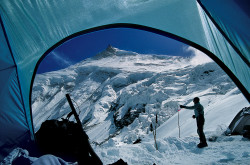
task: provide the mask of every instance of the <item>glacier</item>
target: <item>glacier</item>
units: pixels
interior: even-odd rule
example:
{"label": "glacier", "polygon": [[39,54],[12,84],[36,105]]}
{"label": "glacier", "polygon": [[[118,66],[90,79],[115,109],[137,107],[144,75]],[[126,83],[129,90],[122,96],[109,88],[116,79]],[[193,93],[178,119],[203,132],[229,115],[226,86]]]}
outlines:
{"label": "glacier", "polygon": [[[106,163],[111,163],[117,160],[121,157],[130,164],[163,164],[167,159],[169,164],[176,163],[184,164],[175,152],[190,161],[185,164],[201,161],[206,162],[201,159],[190,160],[196,156],[201,154],[199,150],[192,147],[197,139],[195,121],[191,119],[192,111],[180,110],[181,134],[181,138],[178,138],[177,117],[177,112],[180,104],[189,105],[194,97],[200,97],[202,103],[205,108],[206,125],[204,130],[206,134],[211,135],[215,134],[220,135],[236,114],[244,107],[250,105],[232,81],[216,63],[209,61],[203,62],[201,57],[198,62],[196,57],[187,57],[164,55],[142,54],[134,52],[123,50],[110,46],[95,56],[84,60],[67,68],[60,70],[36,75],[32,91],[32,112],[35,131],[37,131],[45,120],[65,118],[71,110],[66,100],[65,94],[69,93],[74,103],[85,130],[89,136],[91,142],[102,160]],[[152,133],[149,128],[151,122],[157,126],[157,134],[159,150],[155,151]],[[243,156],[243,162],[249,158],[250,152],[241,149]],[[134,145],[132,143],[138,139],[142,139],[142,143]],[[242,143],[241,138],[237,137],[231,141]],[[155,120],[156,114],[158,117],[158,122],[156,125]],[[189,151],[189,157],[183,153]],[[222,158],[217,163],[224,163]],[[214,158],[210,162],[216,162]],[[214,156],[211,151],[210,157]],[[221,137],[222,140],[228,137]],[[137,157],[133,158],[134,153]],[[132,153],[126,153],[127,150]],[[74,120],[73,116],[70,120]]]}

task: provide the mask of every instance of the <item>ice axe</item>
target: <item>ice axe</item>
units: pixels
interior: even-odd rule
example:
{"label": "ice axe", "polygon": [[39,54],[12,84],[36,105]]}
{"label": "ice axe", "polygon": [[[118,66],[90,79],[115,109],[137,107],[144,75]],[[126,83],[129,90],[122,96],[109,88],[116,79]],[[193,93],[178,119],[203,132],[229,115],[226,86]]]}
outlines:
{"label": "ice axe", "polygon": [[[82,124],[77,113],[71,100],[71,98],[69,94],[66,94],[66,97],[72,111],[72,113],[74,116],[78,125],[80,133],[84,138],[82,140],[84,141],[81,143],[85,145],[83,146],[87,148],[82,148],[83,151],[81,152],[84,153],[86,149],[87,150],[89,155],[91,155],[91,159],[93,160],[96,165],[103,165],[102,161],[101,160],[98,156],[94,151],[91,145],[90,144],[88,136],[84,130],[82,126]],[[87,157],[86,160],[82,159],[78,161],[87,161]],[[79,164],[81,164],[80,162]]]}

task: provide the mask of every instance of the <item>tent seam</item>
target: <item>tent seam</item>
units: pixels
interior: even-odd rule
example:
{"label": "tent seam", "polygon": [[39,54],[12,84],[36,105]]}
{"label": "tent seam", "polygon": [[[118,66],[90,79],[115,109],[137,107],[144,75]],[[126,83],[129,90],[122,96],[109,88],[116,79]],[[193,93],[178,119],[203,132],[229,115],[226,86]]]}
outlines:
{"label": "tent seam", "polygon": [[[16,70],[16,74],[19,88],[21,97],[21,102],[23,106],[24,113],[26,121],[26,125],[29,130],[29,132],[31,132],[30,129],[33,129],[31,128],[30,128],[26,112],[26,110],[23,97],[21,85],[18,72],[16,61],[13,54],[8,38],[8,36],[3,22],[1,14],[0,15],[0,23],[3,30],[4,36],[9,50],[14,64],[13,69],[15,66]],[[33,127],[33,125],[31,126]]]}

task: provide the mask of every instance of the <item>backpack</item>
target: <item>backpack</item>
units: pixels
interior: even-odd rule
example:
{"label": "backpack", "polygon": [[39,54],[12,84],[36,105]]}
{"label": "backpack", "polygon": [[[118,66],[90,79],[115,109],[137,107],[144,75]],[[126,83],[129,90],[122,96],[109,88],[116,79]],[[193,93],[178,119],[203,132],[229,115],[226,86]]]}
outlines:
{"label": "backpack", "polygon": [[42,154],[51,154],[62,158],[67,161],[76,161],[80,164],[102,164],[100,160],[93,150],[89,143],[88,136],[78,124],[72,121],[65,119],[60,120],[47,120],[43,122],[40,128],[35,135],[36,141],[39,149],[41,150]]}

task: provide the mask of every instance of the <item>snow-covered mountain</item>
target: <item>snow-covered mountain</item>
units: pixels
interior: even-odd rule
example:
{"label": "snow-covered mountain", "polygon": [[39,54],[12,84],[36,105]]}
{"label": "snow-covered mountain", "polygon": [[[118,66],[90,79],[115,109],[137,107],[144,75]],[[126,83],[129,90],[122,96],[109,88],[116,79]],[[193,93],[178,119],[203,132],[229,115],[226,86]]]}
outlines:
{"label": "snow-covered mountain", "polygon": [[[242,95],[238,89],[231,80],[217,64],[213,62],[203,63],[194,62],[195,57],[186,57],[176,56],[143,54],[122,50],[109,46],[107,49],[93,57],[80,62],[65,69],[60,70],[37,75],[34,82],[32,94],[32,107],[33,121],[36,132],[38,130],[42,122],[48,119],[59,119],[65,116],[71,111],[65,96],[66,92],[70,94],[79,113],[79,116],[92,142],[98,146],[112,146],[107,152],[100,150],[99,153],[107,162],[111,163],[116,158],[122,157],[119,153],[114,147],[127,145],[133,147],[133,142],[140,138],[148,142],[142,143],[145,145],[147,152],[151,153],[153,142],[149,142],[152,137],[150,130],[150,124],[155,122],[156,114],[158,118],[158,137],[162,139],[162,148],[167,141],[166,137],[178,137],[177,116],[177,112],[180,104],[191,104],[193,97],[200,97],[201,101],[205,108],[205,115],[212,124],[205,128],[205,132],[212,132],[218,130],[218,126],[223,127],[229,124],[233,118],[244,106],[248,106],[248,102]],[[181,136],[184,137],[196,136],[195,123],[191,118],[193,111],[180,111],[180,122],[183,129]],[[115,157],[112,161],[106,158],[108,152]],[[133,160],[126,160],[133,164],[138,164]],[[156,154],[154,157],[155,162],[159,162]],[[152,162],[153,159],[147,162]]]}

